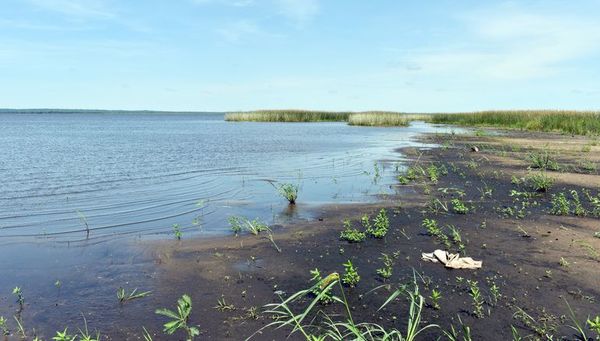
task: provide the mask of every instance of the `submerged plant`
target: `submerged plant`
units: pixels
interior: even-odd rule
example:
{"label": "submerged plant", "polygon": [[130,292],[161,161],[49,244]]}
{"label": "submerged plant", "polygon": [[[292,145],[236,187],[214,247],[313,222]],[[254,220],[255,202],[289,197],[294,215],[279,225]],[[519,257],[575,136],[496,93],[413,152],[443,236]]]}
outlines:
{"label": "submerged plant", "polygon": [[171,318],[172,320],[164,324],[164,328],[163,331],[170,336],[179,330],[185,331],[187,335],[187,341],[192,341],[196,335],[197,337],[200,333],[199,329],[195,326],[188,326],[189,319],[192,309],[192,302],[190,297],[184,294],[182,297],[177,300],[177,311],[173,311],[165,308],[157,309],[154,313]]}
{"label": "submerged plant", "polygon": [[288,183],[283,183],[277,187],[279,194],[287,200],[290,204],[294,205],[298,196],[299,188],[299,187],[300,186]]}
{"label": "submerged plant", "polygon": [[173,230],[174,235],[177,240],[181,240],[182,236],[181,228],[180,228],[179,224],[173,224],[172,228]]}
{"label": "submerged plant", "polygon": [[17,298],[17,303],[19,304],[21,311],[23,308],[23,306],[25,301],[22,290],[21,288],[17,286],[12,290],[13,296],[14,294]]}

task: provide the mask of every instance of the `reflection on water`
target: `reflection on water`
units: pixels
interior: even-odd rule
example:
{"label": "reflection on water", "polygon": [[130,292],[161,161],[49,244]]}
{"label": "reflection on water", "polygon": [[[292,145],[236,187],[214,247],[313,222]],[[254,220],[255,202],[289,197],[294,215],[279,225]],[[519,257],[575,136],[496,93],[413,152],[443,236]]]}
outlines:
{"label": "reflection on water", "polygon": [[[402,156],[393,152],[393,148],[408,145],[414,133],[442,129],[423,124],[416,124],[409,128],[376,128],[354,127],[341,123],[232,123],[223,121],[222,114],[197,115],[189,114],[58,114],[45,115],[0,114],[1,135],[0,170],[3,180],[0,184],[0,243],[47,241],[62,243],[104,241],[127,235],[155,237],[171,232],[173,224],[179,224],[187,235],[221,233],[227,229],[227,215],[244,215],[273,223],[293,217],[306,218],[310,207],[324,203],[340,203],[372,200],[374,194],[387,193],[393,165],[378,160],[398,161]],[[274,187],[283,182],[298,183],[301,187],[298,208],[290,209]]]}

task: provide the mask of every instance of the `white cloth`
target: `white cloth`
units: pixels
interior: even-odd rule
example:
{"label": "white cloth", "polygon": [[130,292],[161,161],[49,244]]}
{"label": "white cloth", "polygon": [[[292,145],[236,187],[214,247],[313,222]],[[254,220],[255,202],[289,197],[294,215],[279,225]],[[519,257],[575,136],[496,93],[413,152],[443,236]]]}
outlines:
{"label": "white cloth", "polygon": [[482,261],[476,261],[469,257],[462,257],[458,254],[453,254],[443,250],[438,249],[431,253],[422,253],[422,260],[433,262],[435,263],[440,262],[449,268],[460,269],[476,269],[482,267]]}

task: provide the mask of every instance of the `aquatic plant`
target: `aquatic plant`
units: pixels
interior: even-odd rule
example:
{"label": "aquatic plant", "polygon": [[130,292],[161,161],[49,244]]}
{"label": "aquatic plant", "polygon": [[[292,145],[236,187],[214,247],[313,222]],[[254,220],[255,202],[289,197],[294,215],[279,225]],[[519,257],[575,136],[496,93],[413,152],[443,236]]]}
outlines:
{"label": "aquatic plant", "polygon": [[177,310],[175,311],[164,308],[158,309],[154,313],[171,318],[172,320],[164,324],[164,328],[163,331],[170,336],[179,330],[185,331],[188,341],[192,341],[196,335],[197,337],[200,333],[199,329],[195,326],[188,325],[190,316],[192,311],[192,299],[187,295],[185,294],[177,300]]}
{"label": "aquatic plant", "polygon": [[291,205],[295,204],[297,197],[298,197],[299,187],[300,186],[288,183],[283,183],[277,187],[279,194],[287,200]]}
{"label": "aquatic plant", "polygon": [[152,292],[150,291],[139,292],[138,293],[137,288],[133,289],[130,293],[127,293],[125,289],[121,287],[117,290],[117,296],[118,300],[122,303],[128,301],[145,297],[149,296]]}
{"label": "aquatic plant", "polygon": [[16,296],[17,298],[17,303],[19,304],[21,311],[23,308],[23,306],[25,301],[22,290],[21,288],[17,286],[12,290],[12,294]]}
{"label": "aquatic plant", "polygon": [[182,236],[181,228],[180,228],[179,224],[173,224],[172,227],[174,235],[177,240],[181,240]]}
{"label": "aquatic plant", "polygon": [[247,121],[270,122],[313,122],[336,121],[347,121],[350,112],[335,112],[321,111],[299,110],[256,110],[258,111],[240,112],[230,112],[225,115],[225,121]]}
{"label": "aquatic plant", "polygon": [[72,335],[68,333],[68,328],[65,328],[62,332],[58,331],[57,331],[55,336],[51,338],[53,339],[51,340],[58,341],[72,341],[76,340],[77,336],[76,335]]}
{"label": "aquatic plant", "polygon": [[0,316],[0,330],[2,333],[2,335],[6,336],[10,335],[10,330],[8,329],[7,322],[6,318],[4,316]]}

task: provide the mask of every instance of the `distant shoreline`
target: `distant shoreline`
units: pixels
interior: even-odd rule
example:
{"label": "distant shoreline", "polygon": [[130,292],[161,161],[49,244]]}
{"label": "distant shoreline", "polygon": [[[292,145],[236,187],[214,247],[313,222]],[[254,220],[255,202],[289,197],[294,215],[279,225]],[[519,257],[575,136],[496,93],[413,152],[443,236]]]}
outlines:
{"label": "distant shoreline", "polygon": [[0,110],[0,114],[82,114],[80,113],[89,114],[111,114],[115,113],[124,114],[225,114],[226,112],[195,111],[171,111],[149,110],[119,110],[97,109],[21,109],[10,109],[2,108]]}

